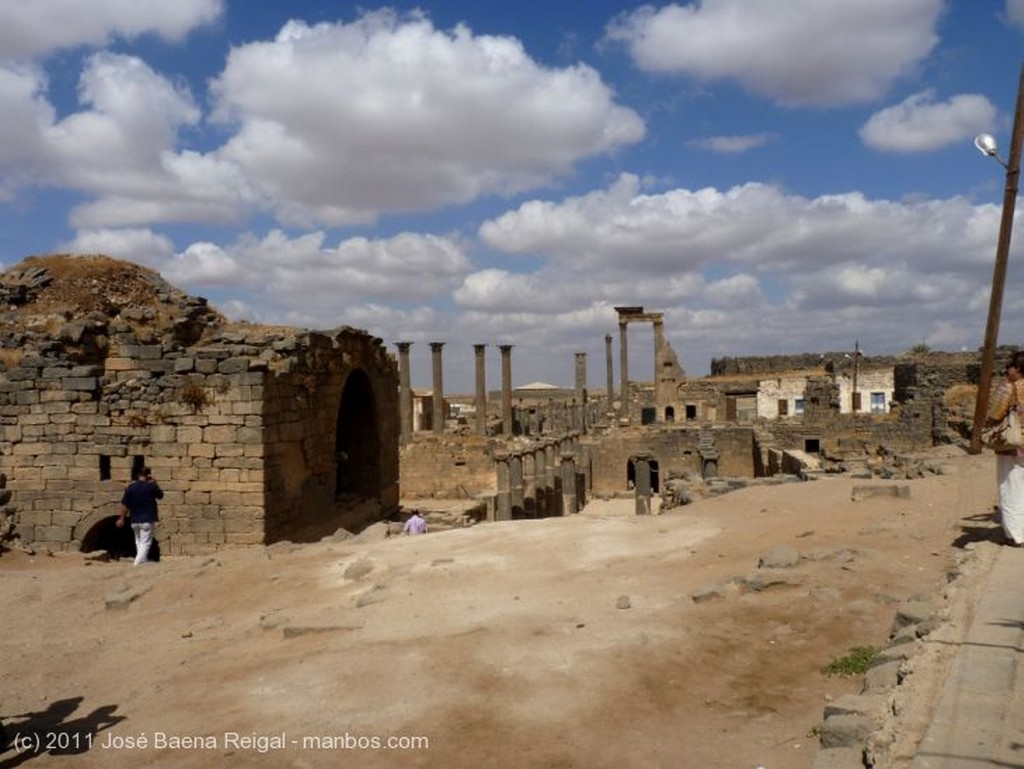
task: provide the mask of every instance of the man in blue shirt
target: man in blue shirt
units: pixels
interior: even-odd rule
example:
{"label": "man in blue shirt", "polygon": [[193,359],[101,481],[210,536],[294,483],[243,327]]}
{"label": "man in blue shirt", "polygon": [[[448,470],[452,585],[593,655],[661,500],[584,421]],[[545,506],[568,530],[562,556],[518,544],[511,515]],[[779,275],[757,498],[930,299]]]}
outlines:
{"label": "man in blue shirt", "polygon": [[143,467],[136,480],[129,484],[124,493],[121,502],[121,512],[116,524],[119,528],[124,526],[126,516],[130,515],[132,528],[134,533],[137,554],[134,562],[136,566],[147,561],[149,552],[153,539],[153,533],[158,520],[157,500],[163,499],[163,492],[152,477],[150,468]]}

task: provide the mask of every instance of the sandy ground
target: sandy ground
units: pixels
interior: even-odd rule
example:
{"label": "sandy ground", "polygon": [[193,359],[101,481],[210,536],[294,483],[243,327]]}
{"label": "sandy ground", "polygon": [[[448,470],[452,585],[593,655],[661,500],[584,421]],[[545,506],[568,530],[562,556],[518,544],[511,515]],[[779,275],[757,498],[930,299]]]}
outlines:
{"label": "sandy ground", "polygon": [[[912,497],[851,501],[852,486],[885,483],[844,479],[748,488],[661,514],[637,519],[630,500],[592,503],[579,517],[482,525],[424,536],[228,551],[209,557],[170,558],[138,569],[125,562],[85,563],[79,554],[31,557],[12,550],[1,556],[0,714],[9,731],[32,739],[31,751],[0,754],[0,766],[155,767],[657,767],[806,769],[819,749],[812,732],[828,699],[859,690],[861,680],[824,676],[820,668],[856,645],[885,645],[897,602],[922,595],[940,599],[965,543],[993,538],[994,459],[950,455],[947,474],[908,482]],[[757,592],[734,586],[715,600],[695,602],[692,594],[709,586],[759,576],[758,558],[777,544],[797,547],[803,559],[776,585]],[[130,589],[143,593],[125,609],[106,608],[106,600]],[[926,723],[926,705],[902,734]]]}

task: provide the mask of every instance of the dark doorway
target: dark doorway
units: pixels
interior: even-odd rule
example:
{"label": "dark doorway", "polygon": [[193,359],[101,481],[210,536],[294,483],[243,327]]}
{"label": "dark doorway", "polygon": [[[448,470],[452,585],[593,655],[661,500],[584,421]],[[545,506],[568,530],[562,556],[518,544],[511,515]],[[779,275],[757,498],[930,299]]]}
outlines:
{"label": "dark doorway", "polygon": [[675,418],[675,411],[673,406],[667,406],[665,409],[665,422],[674,422]]}
{"label": "dark doorway", "polygon": [[104,518],[91,527],[82,540],[81,551],[85,553],[103,550],[107,551],[113,559],[126,558],[134,559],[136,552],[133,531],[128,523],[123,527],[119,527],[115,524],[119,516],[113,515]]}
{"label": "dark doorway", "polygon": [[[651,491],[654,493],[660,493],[660,488],[659,465],[657,459],[648,460],[650,472],[650,479]],[[635,489],[636,483],[636,462],[632,457],[627,464],[627,488],[631,490]]]}
{"label": "dark doorway", "polygon": [[366,498],[379,498],[381,482],[380,453],[380,438],[378,432],[377,407],[370,380],[362,370],[355,370],[348,377],[341,397],[336,426],[335,455],[336,476],[335,495],[354,494]]}
{"label": "dark doorway", "polygon": [[697,409],[696,405],[685,405],[686,420],[688,421],[697,420]]}
{"label": "dark doorway", "polygon": [[805,444],[804,449],[806,453],[812,454],[816,454],[820,452],[820,439],[816,438],[805,438]]}
{"label": "dark doorway", "polygon": [[652,407],[641,407],[641,424],[644,425],[655,424],[657,416],[656,408]]}

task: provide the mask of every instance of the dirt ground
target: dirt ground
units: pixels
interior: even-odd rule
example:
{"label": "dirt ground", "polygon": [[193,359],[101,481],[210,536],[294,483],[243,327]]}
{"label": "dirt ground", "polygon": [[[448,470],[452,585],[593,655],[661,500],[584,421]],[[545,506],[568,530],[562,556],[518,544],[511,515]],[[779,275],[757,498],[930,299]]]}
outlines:
{"label": "dirt ground", "polygon": [[[655,767],[807,769],[819,748],[813,733],[828,699],[859,690],[861,679],[824,676],[820,668],[855,645],[885,645],[897,602],[925,595],[939,602],[968,542],[993,539],[994,459],[945,451],[945,474],[907,482],[911,497],[851,501],[853,485],[895,483],[844,478],[749,488],[650,517],[636,518],[630,500],[594,502],[578,517],[481,525],[419,537],[343,541],[220,552],[213,556],[169,558],[137,569],[126,562],[86,563],[80,554],[35,555],[9,551],[0,556],[0,715],[9,733],[31,738],[28,752],[0,754],[0,766],[181,767]],[[764,590],[742,589],[737,581],[765,575],[758,558],[778,544],[796,547],[802,560]],[[927,701],[906,706],[905,743],[926,720]],[[722,583],[732,585],[717,599],[695,602],[692,594]],[[106,608],[133,590],[142,593],[125,608]],[[916,676],[923,701],[933,683],[926,673]]]}

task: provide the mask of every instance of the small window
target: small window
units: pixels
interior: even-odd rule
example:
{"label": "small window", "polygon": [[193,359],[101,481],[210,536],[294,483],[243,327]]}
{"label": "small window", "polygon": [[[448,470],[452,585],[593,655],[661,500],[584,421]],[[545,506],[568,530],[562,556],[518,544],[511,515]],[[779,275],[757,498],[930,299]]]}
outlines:
{"label": "small window", "polygon": [[794,404],[794,414],[799,415],[805,414],[804,413],[806,403],[805,399],[795,399]]}
{"label": "small window", "polygon": [[101,482],[111,480],[111,457],[107,455],[99,455],[99,474]]}
{"label": "small window", "polygon": [[131,477],[134,481],[145,466],[145,459],[143,455],[134,455],[132,463]]}
{"label": "small window", "polygon": [[665,410],[665,422],[674,422],[675,416],[675,411],[673,406],[667,406]]}
{"label": "small window", "polygon": [[685,406],[685,410],[686,420],[692,421],[697,419],[697,406],[690,404]]}
{"label": "small window", "polygon": [[778,415],[781,417],[788,415],[788,399],[778,399]]}

